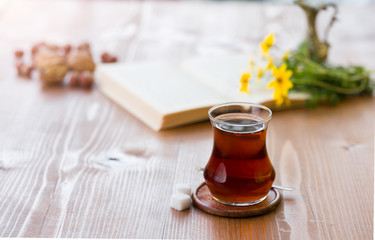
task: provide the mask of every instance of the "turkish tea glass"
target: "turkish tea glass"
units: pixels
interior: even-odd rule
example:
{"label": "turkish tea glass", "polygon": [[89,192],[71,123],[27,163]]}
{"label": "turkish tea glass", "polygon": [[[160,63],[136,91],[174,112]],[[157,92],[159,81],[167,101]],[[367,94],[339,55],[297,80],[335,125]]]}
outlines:
{"label": "turkish tea glass", "polygon": [[266,135],[268,124],[272,116],[271,110],[264,106],[257,104],[241,102],[234,102],[213,106],[208,113],[213,128],[214,140],[213,149],[210,158],[204,170],[204,175],[205,181],[214,199],[223,204],[238,206],[247,206],[256,204],[266,199],[275,178],[275,171],[269,159],[266,147]]}

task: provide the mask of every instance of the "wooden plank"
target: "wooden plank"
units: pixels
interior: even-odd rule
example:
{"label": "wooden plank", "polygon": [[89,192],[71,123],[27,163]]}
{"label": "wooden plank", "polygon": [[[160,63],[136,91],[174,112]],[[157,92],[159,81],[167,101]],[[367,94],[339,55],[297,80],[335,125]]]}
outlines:
{"label": "wooden plank", "polygon": [[[265,239],[371,239],[373,230],[374,177],[374,138],[375,100],[372,96],[351,99],[335,108],[323,107],[313,110],[300,109],[274,113],[268,133],[268,147],[270,156],[277,173],[276,184],[291,185],[297,188],[296,192],[285,193],[282,203],[273,213],[254,218],[230,219],[213,216],[194,208],[181,212],[169,208],[169,198],[174,183],[185,182],[195,187],[203,181],[203,176],[195,168],[204,166],[210,156],[212,137],[210,124],[206,122],[160,132],[152,131],[130,114],[112,102],[95,89],[87,91],[66,87],[45,88],[35,79],[29,81],[15,77],[12,59],[12,50],[19,47],[29,48],[32,43],[40,40],[77,43],[90,40],[96,57],[105,49],[117,53],[122,61],[137,61],[167,59],[176,60],[195,55],[217,55],[238,52],[257,51],[257,43],[271,30],[275,31],[279,45],[290,49],[303,39],[305,28],[302,12],[296,7],[270,4],[227,2],[194,2],[62,1],[9,1],[0,13],[0,185],[0,237],[85,237],[118,238]],[[359,63],[374,68],[374,16],[375,5],[361,7],[344,6],[340,8],[340,20],[331,35],[332,50],[331,61],[338,63]],[[327,15],[319,20],[322,26]]]}

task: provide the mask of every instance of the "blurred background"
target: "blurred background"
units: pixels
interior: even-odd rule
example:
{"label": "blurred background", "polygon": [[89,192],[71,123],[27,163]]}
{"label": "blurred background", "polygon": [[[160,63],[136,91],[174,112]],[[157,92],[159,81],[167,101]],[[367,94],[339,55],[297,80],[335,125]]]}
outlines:
{"label": "blurred background", "polygon": [[[305,37],[307,28],[306,18],[302,10],[291,1],[282,0],[252,1],[200,1],[196,0],[176,1],[113,1],[95,0],[91,1],[61,0],[52,1],[40,0],[0,0],[0,60],[12,67],[9,58],[15,48],[27,50],[35,43],[42,41],[58,44],[90,42],[94,57],[98,59],[101,51],[108,51],[117,55],[120,61],[139,61],[164,59],[175,60],[198,55],[217,55],[242,52],[257,52],[259,42],[271,31],[275,32],[277,46],[282,50],[294,49]],[[373,58],[375,54],[374,42],[375,10],[375,0],[335,0],[333,1],[307,1],[314,5],[330,2],[339,4],[338,20],[333,27],[327,39],[331,44],[329,60],[339,64],[362,64],[375,69]],[[331,8],[318,15],[317,24],[318,34],[322,36],[333,13]]]}

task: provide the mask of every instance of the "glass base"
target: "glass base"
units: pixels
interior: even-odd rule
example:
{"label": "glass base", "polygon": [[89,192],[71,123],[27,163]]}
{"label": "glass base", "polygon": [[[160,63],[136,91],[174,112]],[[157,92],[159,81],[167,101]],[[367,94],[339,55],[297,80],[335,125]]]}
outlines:
{"label": "glass base", "polygon": [[250,202],[229,202],[221,200],[213,196],[212,195],[213,199],[214,199],[219,202],[226,205],[237,206],[248,206],[257,204],[263,201],[268,197],[266,196],[258,200]]}

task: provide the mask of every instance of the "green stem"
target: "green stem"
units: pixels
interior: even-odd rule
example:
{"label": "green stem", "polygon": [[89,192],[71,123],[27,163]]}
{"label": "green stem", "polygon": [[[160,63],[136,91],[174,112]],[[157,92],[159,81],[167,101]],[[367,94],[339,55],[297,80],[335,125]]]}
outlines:
{"label": "green stem", "polygon": [[363,80],[360,85],[356,88],[351,88],[349,89],[336,86],[332,85],[322,81],[317,80],[313,80],[305,79],[301,81],[301,80],[294,79],[293,83],[294,82],[296,84],[306,85],[308,84],[313,85],[327,89],[341,94],[345,94],[348,95],[360,93],[362,91],[366,88],[366,79],[363,79]]}
{"label": "green stem", "polygon": [[295,54],[294,57],[299,61],[305,64],[305,65],[309,65],[315,68],[317,71],[318,72],[322,74],[332,76],[343,80],[352,81],[359,81],[367,77],[369,73],[367,72],[350,76],[340,73],[342,74],[333,71],[326,68],[320,64],[313,61],[298,54]]}

